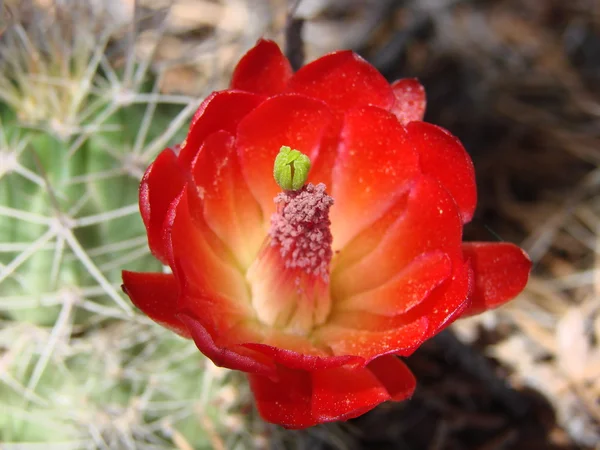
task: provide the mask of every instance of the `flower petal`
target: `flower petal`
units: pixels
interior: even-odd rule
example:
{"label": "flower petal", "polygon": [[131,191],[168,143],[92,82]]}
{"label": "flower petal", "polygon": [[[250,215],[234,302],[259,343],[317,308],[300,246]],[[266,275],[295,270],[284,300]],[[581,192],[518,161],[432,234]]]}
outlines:
{"label": "flower petal", "polygon": [[271,96],[282,92],[285,88],[293,73],[292,67],[275,42],[268,40],[260,39],[255,47],[248,51],[238,63],[232,76],[232,80],[230,85],[231,89],[237,89],[254,93]]}
{"label": "flower petal", "polygon": [[189,338],[190,334],[184,324],[176,317],[178,300],[179,290],[175,277],[171,274],[153,273],[141,273],[126,271],[122,272],[123,283],[122,287],[124,291],[129,297],[134,305],[144,312],[152,320],[182,336]]}
{"label": "flower petal", "polygon": [[239,124],[237,138],[237,148],[242,167],[242,172],[251,192],[261,205],[264,217],[268,219],[275,210],[274,197],[280,190],[273,177],[273,167],[275,158],[281,146],[285,145],[305,153],[313,160],[318,154],[323,137],[331,118],[331,113],[325,104],[317,100],[293,94],[287,94],[270,98],[245,117]]}
{"label": "flower petal", "polygon": [[324,56],[301,68],[289,81],[288,91],[302,94],[323,100],[335,110],[341,113],[358,106],[373,105],[389,110],[396,100],[388,81],[371,65],[358,55],[350,51],[339,51]]}
{"label": "flower petal", "polygon": [[290,369],[283,366],[277,366],[277,372],[276,377],[268,377],[252,374],[248,375],[251,389],[254,395],[257,408],[262,418],[269,422],[279,424],[287,428],[298,429],[312,426],[318,423],[313,416],[311,411],[312,393],[312,381],[310,372],[299,370]]}
{"label": "flower petal", "polygon": [[378,247],[381,242],[385,237],[387,231],[405,212],[409,195],[409,191],[399,198],[385,214],[372,224],[366,228],[343,248],[340,253],[335,256],[333,269],[333,273],[336,274],[352,266],[360,261]]}
{"label": "flower petal", "polygon": [[143,221],[147,230],[148,242],[153,255],[163,263],[167,265],[167,257],[163,239],[163,224],[171,203],[178,197],[184,187],[185,177],[178,163],[177,157],[171,148],[167,148],[160,153],[152,164],[147,169],[141,181],[139,197],[140,209]]}
{"label": "flower petal", "polygon": [[312,372],[313,388],[312,414],[319,423],[350,419],[365,413],[381,403],[391,398],[390,394],[375,375],[369,370],[363,367],[355,367],[351,368],[342,366],[325,370],[321,370]]}
{"label": "flower petal", "polygon": [[[446,253],[452,262],[462,260],[462,226],[455,202],[445,189],[433,178],[422,175],[412,187],[407,200],[401,199],[385,214],[397,218],[388,228],[378,244],[372,251],[361,258],[354,264],[349,264],[345,257],[346,250],[351,255],[353,246],[363,247],[359,240],[374,241],[377,237],[369,235],[372,233],[381,233],[380,227],[376,226],[367,230],[341,252],[331,277],[331,287],[333,298],[340,299],[380,286],[401,271],[417,257],[425,252],[438,251]],[[382,222],[389,222],[384,217]]]}
{"label": "flower petal", "polygon": [[290,339],[281,338],[276,341],[269,340],[269,345],[254,343],[244,344],[244,347],[257,351],[271,358],[277,363],[292,369],[305,370],[310,371],[328,369],[350,364],[357,365],[364,363],[363,359],[359,357],[350,355],[334,356],[324,356],[325,352],[321,351],[313,346],[303,351],[296,350],[290,350],[289,347],[297,347],[289,344]]}
{"label": "flower petal", "polygon": [[334,123],[327,127],[320,145],[318,154],[315,159],[311,160],[311,167],[307,181],[315,185],[322,183],[326,185],[329,192],[332,185],[332,171],[339,148],[339,135],[341,127],[341,122],[334,119]]}
{"label": "flower petal", "polygon": [[192,188],[187,186],[171,207],[165,229],[165,233],[169,243],[169,263],[182,288],[193,289],[205,295],[216,295],[227,298],[231,301],[250,306],[247,289],[242,274],[232,265],[232,257],[222,243],[212,232],[203,218],[201,201],[193,194]]}
{"label": "flower petal", "polygon": [[391,401],[399,401],[404,400],[411,396],[416,387],[416,379],[408,367],[397,357],[393,355],[385,355],[371,361],[367,367],[379,380],[389,393]]}
{"label": "flower petal", "polygon": [[196,317],[183,313],[178,316],[180,321],[184,323],[196,345],[200,351],[214,362],[216,366],[229,368],[235,370],[240,370],[254,374],[259,374],[267,376],[274,376],[275,372],[275,367],[273,363],[259,353],[253,352],[240,346],[236,346],[232,348],[226,348],[217,346],[212,336]]}
{"label": "flower petal", "polygon": [[259,412],[265,420],[282,425],[287,428],[296,429],[306,428],[320,423],[350,419],[363,414],[382,402],[392,398],[391,394],[373,371],[364,367],[348,367],[344,366],[312,371],[296,370],[278,365],[277,377],[268,377],[250,374],[249,379]]}
{"label": "flower petal", "polygon": [[[331,318],[330,323],[314,331],[314,339],[331,348],[335,356],[346,355],[357,355],[369,361],[381,355],[410,351],[422,343],[428,330],[428,317],[422,317],[411,323],[407,322],[394,328],[375,331],[348,327],[347,325],[353,325],[360,326],[361,317],[357,317],[357,324],[342,324],[335,316]],[[387,327],[388,318],[381,317],[381,322],[383,326]]]}
{"label": "flower petal", "polygon": [[396,99],[391,111],[403,125],[413,121],[422,121],[424,116],[426,107],[426,96],[425,89],[417,79],[411,78],[399,79],[391,85]]}
{"label": "flower petal", "polygon": [[423,122],[411,122],[407,126],[409,140],[414,144],[419,154],[421,167],[424,173],[430,175],[440,181],[453,197],[460,211],[463,223],[467,223],[471,220],[476,206],[477,196],[475,181],[475,175],[472,160],[458,139],[442,128]]}
{"label": "flower petal", "polygon": [[470,295],[473,287],[473,271],[469,261],[464,262],[456,261],[453,265],[452,277],[433,290],[424,300],[404,314],[393,316],[383,316],[364,311],[344,311],[333,314],[330,320],[331,324],[341,327],[370,332],[382,332],[391,333],[396,329],[405,327],[407,323],[411,326],[420,321],[425,321],[427,325],[421,334],[411,341],[407,340],[404,348],[399,348],[393,353],[404,356],[408,356],[423,342],[441,331],[464,313],[471,303]]}
{"label": "flower petal", "polygon": [[[473,286],[473,271],[470,262],[468,261],[464,263],[454,262],[452,278],[447,280],[431,292],[431,294],[421,303],[405,314],[398,317],[404,320],[416,320],[421,317],[427,317],[429,326],[424,339],[428,339],[441,331],[448,326],[461,315],[470,306],[471,302],[470,296]],[[407,356],[411,353],[401,352],[400,355]]]}
{"label": "flower petal", "polygon": [[515,245],[508,243],[464,243],[463,248],[464,256],[471,262],[474,272],[474,287],[471,296],[471,305],[464,314],[469,315],[477,314],[486,310],[500,306],[520,293],[527,283],[531,266],[531,262],[525,252]]}
{"label": "flower petal", "polygon": [[339,151],[332,173],[332,195],[336,201],[331,211],[332,230],[334,237],[334,249],[340,249],[361,230],[377,220],[397,199],[399,195],[408,189],[409,184],[419,173],[418,157],[412,145],[407,139],[407,134],[394,115],[380,108],[369,106],[352,110],[346,114],[342,131]]}
{"label": "flower petal", "polygon": [[249,191],[243,179],[239,162],[234,147],[234,137],[225,131],[219,131],[207,137],[201,149],[192,163],[192,174],[202,200],[204,218],[211,229],[229,249],[234,257],[242,268],[247,269],[255,258],[264,238],[264,232],[260,207]]}
{"label": "flower petal", "polygon": [[451,261],[445,253],[436,251],[419,256],[397,275],[386,283],[374,289],[354,295],[336,302],[336,309],[347,310],[367,311],[377,314],[393,316],[405,313],[426,299],[431,292],[451,275],[452,269]]}
{"label": "flower petal", "polygon": [[202,201],[194,194],[193,188],[188,186],[173,204],[165,229],[170,245],[170,265],[180,287],[179,306],[180,318],[186,325],[198,348],[218,365],[243,370],[258,370],[255,366],[259,361],[264,369],[266,357],[239,345],[248,342],[259,342],[263,339],[260,330],[255,325],[255,314],[252,308],[244,278],[241,272],[233,266],[231,257],[222,243],[212,232],[204,221]]}
{"label": "flower petal", "polygon": [[196,156],[206,137],[220,130],[226,131],[234,135],[240,121],[263,101],[264,97],[252,93],[232,90],[227,90],[212,93],[204,100],[192,119],[187,139],[182,143],[179,158],[181,167],[188,167]]}

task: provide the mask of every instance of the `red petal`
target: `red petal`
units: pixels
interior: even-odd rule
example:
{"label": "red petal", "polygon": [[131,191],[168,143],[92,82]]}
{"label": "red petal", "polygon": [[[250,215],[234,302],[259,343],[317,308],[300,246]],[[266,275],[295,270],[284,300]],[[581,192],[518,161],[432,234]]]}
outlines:
{"label": "red petal", "polygon": [[389,228],[393,224],[404,214],[409,196],[407,192],[397,200],[395,204],[380,218],[363,231],[348,244],[347,244],[337,256],[333,268],[333,274],[332,279],[338,273],[355,264],[376,249],[384,238]]}
{"label": "red petal", "polygon": [[250,306],[248,295],[248,290],[241,272],[232,265],[231,256],[220,240],[214,236],[212,232],[203,219],[201,202],[191,193],[191,189],[185,188],[178,199],[172,205],[165,228],[165,232],[170,244],[170,265],[182,288],[196,292],[204,296],[211,296],[224,297],[237,304]]}
{"label": "red petal", "polygon": [[273,167],[275,158],[282,146],[288,146],[304,153],[314,160],[318,154],[323,137],[331,118],[330,111],[324,103],[303,96],[286,94],[270,98],[249,114],[239,125],[237,137],[237,147],[245,179],[253,195],[260,203],[265,218],[269,218],[275,207],[273,199],[280,190],[273,177]]}
{"label": "red petal", "polygon": [[208,136],[205,140],[201,150],[192,163],[192,173],[197,187],[202,196],[203,210],[204,217],[208,225],[230,250],[240,265],[246,269],[252,263],[264,239],[264,234],[261,211],[257,202],[251,195],[243,179],[237,155],[234,149],[234,138],[227,132],[221,131]]}
{"label": "red petal", "polygon": [[142,179],[140,187],[139,200],[141,215],[147,230],[149,246],[153,255],[167,265],[167,257],[163,239],[163,224],[170,205],[181,192],[185,182],[185,177],[178,164],[176,154],[169,148],[161,152],[156,159],[147,169]]}
{"label": "red petal", "polygon": [[339,145],[339,131],[341,127],[340,121],[335,121],[327,129],[322,140],[317,157],[311,161],[311,167],[307,181],[315,184],[324,183],[327,187],[329,192],[332,185],[332,167],[334,167]]}
{"label": "red petal", "polygon": [[259,412],[266,421],[282,425],[287,428],[299,429],[330,421],[345,420],[361,415],[380,403],[391,398],[386,388],[371,370],[360,367],[339,367],[312,371],[294,370],[279,365],[276,379],[249,374],[250,385],[254,395]]}
{"label": "red petal", "polygon": [[235,346],[232,348],[226,348],[217,346],[212,336],[202,324],[195,318],[187,314],[181,314],[177,317],[184,323],[196,345],[201,352],[215,363],[215,365],[241,371],[269,376],[275,376],[275,367],[269,360],[259,353],[254,352],[239,346]]}
{"label": "red petal", "polygon": [[[358,365],[364,362],[362,358],[349,355],[339,356],[323,356],[324,352],[317,349],[313,346],[305,352],[301,352],[275,346],[272,341],[269,345],[260,344],[254,343],[244,344],[244,347],[257,351],[271,358],[277,363],[292,369],[305,370],[309,371],[327,369],[349,364]],[[279,341],[280,346],[283,343]],[[285,342],[286,346],[289,343]]]}
{"label": "red petal", "polygon": [[418,151],[420,157],[421,167],[424,173],[430,175],[440,181],[453,197],[460,211],[463,223],[467,223],[472,217],[476,206],[477,196],[474,168],[470,157],[458,139],[442,128],[423,122],[412,122],[407,125],[409,139]]}
{"label": "red petal", "polygon": [[287,428],[304,428],[315,425],[318,423],[312,415],[311,409],[312,395],[312,381],[310,372],[290,369],[282,366],[278,366],[277,376],[275,380],[264,376],[249,374],[250,386],[255,398],[257,408],[261,416],[268,422],[279,424]]}
{"label": "red petal", "polygon": [[531,266],[531,262],[525,252],[515,245],[508,243],[464,243],[463,248],[464,256],[471,262],[475,276],[474,287],[471,297],[471,305],[464,314],[469,315],[477,314],[491,308],[495,308],[512,299],[522,291],[527,283]]}
{"label": "red petal", "polygon": [[249,342],[258,342],[262,340],[260,332],[252,328],[254,313],[248,295],[248,291],[243,274],[230,263],[228,253],[203,220],[202,204],[191,189],[185,189],[181,196],[173,205],[166,228],[171,243],[170,264],[180,287],[180,311],[197,321],[191,329],[189,321],[186,323],[198,347],[218,364],[237,369],[237,355],[251,353],[254,359],[266,359],[261,355],[238,345]]}
{"label": "red petal", "polygon": [[424,116],[426,107],[426,94],[424,88],[417,79],[411,78],[405,78],[394,82],[391,86],[394,92],[396,99],[395,103],[392,108],[391,112],[396,115],[401,124],[406,124],[413,121],[422,121]]}
{"label": "red petal", "polygon": [[191,337],[184,324],[176,317],[178,302],[179,289],[176,280],[172,274],[153,273],[141,273],[122,271],[123,284],[122,288],[129,297],[134,305],[144,312],[149,318],[163,326],[185,337]]}
{"label": "red petal", "polygon": [[389,110],[394,103],[395,98],[390,86],[383,76],[371,65],[359,56],[350,51],[340,51],[322,57],[300,69],[292,78],[289,83],[288,91],[302,94],[323,100],[334,109],[341,112],[360,106],[370,105],[377,106]]}
{"label": "red petal", "polygon": [[[438,287],[421,303],[404,315],[398,316],[404,320],[416,320],[421,317],[426,317],[428,321],[429,327],[423,340],[428,339],[441,331],[448,326],[462,314],[468,308],[471,303],[470,295],[473,287],[473,273],[470,262],[464,263],[454,262],[452,278],[446,281]],[[401,354],[406,356],[410,353],[402,352]]]}
{"label": "red petal", "polygon": [[290,63],[282,53],[277,44],[272,41],[262,39],[258,41],[257,45],[247,52],[237,65],[232,76],[231,88],[255,93],[270,96],[280,93],[284,90],[293,73]]}
{"label": "red petal", "polygon": [[394,115],[379,108],[365,107],[353,110],[346,114],[341,136],[339,151],[332,174],[332,195],[336,201],[331,211],[332,229],[334,237],[334,249],[340,249],[361,230],[378,219],[397,199],[408,187],[408,183],[419,174],[418,157],[412,145],[407,139],[407,134]]}
{"label": "red petal", "polygon": [[[373,331],[350,328],[336,324],[337,320],[335,316],[330,319],[330,324],[323,326],[314,332],[315,339],[330,347],[336,356],[347,355],[357,355],[369,361],[379,356],[410,350],[422,343],[428,329],[428,320],[424,318],[394,328],[381,331]],[[360,326],[360,318],[358,318],[357,326]],[[387,320],[382,317],[382,325]]]}
{"label": "red petal", "polygon": [[374,289],[341,300],[336,304],[336,308],[347,310],[367,311],[376,314],[392,316],[405,313],[426,299],[431,292],[451,275],[452,265],[448,256],[441,252],[431,252],[418,257],[397,275],[386,283]]}
{"label": "red petal", "polygon": [[388,211],[388,215],[398,218],[387,230],[379,243],[375,248],[351,266],[343,253],[353,253],[352,246],[362,246],[360,240],[374,241],[377,237],[369,235],[372,233],[381,233],[381,228],[376,226],[366,231],[344,249],[340,255],[338,264],[334,268],[331,279],[331,288],[335,298],[344,298],[380,286],[401,271],[417,257],[424,253],[435,251],[446,253],[454,264],[455,260],[462,261],[462,225],[454,201],[445,189],[435,180],[423,175],[412,187],[407,201],[401,200]]}
{"label": "red petal", "polygon": [[188,135],[181,147],[179,155],[179,160],[182,167],[188,167],[199,151],[204,140],[209,135],[222,130],[234,135],[240,121],[263,101],[263,97],[252,93],[230,90],[226,90],[213,93],[204,100],[192,119]]}
{"label": "red petal", "polygon": [[322,423],[353,418],[363,414],[383,402],[390,399],[389,393],[376,376],[369,370],[363,367],[350,368],[346,367],[338,367],[330,369],[312,372],[313,384],[313,395],[312,412],[317,421]]}
{"label": "red petal", "polygon": [[252,311],[245,305],[222,296],[199,291],[197,286],[182,286],[180,297],[180,312],[194,318],[209,334],[215,345],[221,348],[239,347],[241,349],[240,345],[250,342],[260,342],[262,338],[261,328],[251,320]]}
{"label": "red petal", "polygon": [[[407,313],[392,317],[379,315],[364,311],[350,311],[336,312],[330,319],[330,324],[342,327],[355,329],[362,332],[391,333],[396,329],[404,327],[408,324],[413,327],[420,321],[424,321],[427,326],[423,328],[421,335],[417,332],[412,340],[406,338],[405,347],[392,352],[399,355],[408,356],[423,342],[441,331],[459,317],[469,306],[471,301],[469,297],[473,286],[473,272],[469,261],[462,263],[458,260],[454,264],[452,278],[445,281],[428,295],[426,299],[411,309]],[[351,339],[350,334],[347,338],[340,335],[338,339]],[[366,339],[378,339],[374,336]],[[381,354],[390,353],[382,350]],[[361,334],[355,334],[359,339]],[[331,339],[335,338],[332,334]]]}
{"label": "red petal", "polygon": [[399,401],[404,400],[411,396],[415,389],[416,385],[416,379],[410,370],[398,357],[391,355],[385,355],[371,361],[367,367],[379,380],[387,390],[390,396],[392,401]]}

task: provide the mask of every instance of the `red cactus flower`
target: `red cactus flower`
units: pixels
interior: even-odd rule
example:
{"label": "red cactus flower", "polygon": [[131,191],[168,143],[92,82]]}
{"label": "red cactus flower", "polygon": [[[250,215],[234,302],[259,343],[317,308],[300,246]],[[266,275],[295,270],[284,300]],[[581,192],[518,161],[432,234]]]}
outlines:
{"label": "red cactus flower", "polygon": [[[274,42],[262,40],[240,60],[229,89],[209,95],[193,118],[187,138],[179,147],[165,149],[147,170],[140,187],[140,206],[152,253],[172,270],[172,274],[123,272],[124,289],[134,304],[153,320],[192,340],[217,365],[247,372],[259,412],[267,420],[293,429],[359,416],[385,401],[407,399],[415,388],[415,378],[398,356],[405,356],[460,317],[499,306],[518,294],[526,284],[531,263],[521,249],[508,243],[462,243],[463,225],[471,219],[477,201],[473,164],[459,141],[445,130],[422,121],[425,107],[425,91],[415,79],[403,79],[390,85],[372,66],[352,52],[342,51],[325,56],[294,72]],[[274,159],[283,145],[303,152],[313,161],[307,185],[299,191],[281,192],[272,175]]]}

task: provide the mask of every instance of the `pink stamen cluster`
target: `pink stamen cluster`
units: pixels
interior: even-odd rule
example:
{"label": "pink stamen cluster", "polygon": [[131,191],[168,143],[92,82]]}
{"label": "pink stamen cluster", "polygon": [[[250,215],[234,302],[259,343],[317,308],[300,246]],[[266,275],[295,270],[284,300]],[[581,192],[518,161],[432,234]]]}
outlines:
{"label": "pink stamen cluster", "polygon": [[278,246],[286,268],[300,269],[311,275],[319,276],[327,283],[329,279],[329,268],[332,256],[332,235],[330,229],[329,210],[333,203],[333,198],[325,192],[326,186],[322,183],[315,186],[311,182],[298,191],[285,191],[278,194],[275,198],[275,202],[278,206],[277,211],[271,218],[271,228],[269,232],[271,239],[271,246]]}

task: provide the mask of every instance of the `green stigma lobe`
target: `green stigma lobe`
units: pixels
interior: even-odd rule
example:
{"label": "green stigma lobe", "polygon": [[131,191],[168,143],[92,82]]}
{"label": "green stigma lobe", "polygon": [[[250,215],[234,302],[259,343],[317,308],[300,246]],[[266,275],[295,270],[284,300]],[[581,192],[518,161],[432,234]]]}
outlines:
{"label": "green stigma lobe", "polygon": [[273,173],[276,183],[284,190],[293,191],[300,190],[306,182],[311,165],[310,159],[298,150],[294,150],[287,146],[282,146],[275,160]]}

